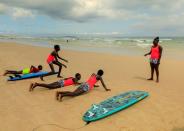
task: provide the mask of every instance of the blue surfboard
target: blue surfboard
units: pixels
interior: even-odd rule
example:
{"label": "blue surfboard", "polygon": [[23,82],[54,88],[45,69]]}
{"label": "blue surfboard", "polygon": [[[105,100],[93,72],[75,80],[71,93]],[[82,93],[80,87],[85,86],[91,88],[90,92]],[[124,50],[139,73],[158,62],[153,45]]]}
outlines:
{"label": "blue surfboard", "polygon": [[93,104],[89,110],[84,114],[83,119],[85,121],[89,123],[89,122],[98,120],[113,114],[126,108],[134,104],[143,99],[149,95],[147,92],[141,91],[128,91],[130,92],[123,93],[112,97],[98,104]]}
{"label": "blue surfboard", "polygon": [[[9,78],[6,80],[11,81],[15,81],[20,80],[33,78],[40,77],[40,76],[48,74],[50,72],[45,72],[41,71],[43,72],[31,73],[23,75],[20,75],[20,77],[15,77]],[[57,72],[55,73],[53,74],[55,74],[59,73]]]}

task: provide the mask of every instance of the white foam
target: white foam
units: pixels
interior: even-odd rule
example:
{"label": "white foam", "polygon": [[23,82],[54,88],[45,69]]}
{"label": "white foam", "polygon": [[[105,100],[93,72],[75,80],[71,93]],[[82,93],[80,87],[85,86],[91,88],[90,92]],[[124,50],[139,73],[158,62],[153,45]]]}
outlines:
{"label": "white foam", "polygon": [[145,44],[141,43],[140,43],[135,44],[139,47],[143,48],[147,48],[151,46],[152,44],[143,43]]}

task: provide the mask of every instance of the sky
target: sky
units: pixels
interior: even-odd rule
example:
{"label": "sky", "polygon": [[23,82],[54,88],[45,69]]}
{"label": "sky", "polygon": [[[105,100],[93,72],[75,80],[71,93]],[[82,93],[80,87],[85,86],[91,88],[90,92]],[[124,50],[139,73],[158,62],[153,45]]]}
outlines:
{"label": "sky", "polygon": [[83,34],[110,35],[135,36],[184,36],[184,0],[0,0],[0,34],[6,33],[21,34]]}

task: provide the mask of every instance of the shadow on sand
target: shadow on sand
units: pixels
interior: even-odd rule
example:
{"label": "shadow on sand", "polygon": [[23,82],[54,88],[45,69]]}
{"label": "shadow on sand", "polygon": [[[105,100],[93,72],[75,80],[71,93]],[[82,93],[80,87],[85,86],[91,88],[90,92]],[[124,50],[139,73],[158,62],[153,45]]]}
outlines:
{"label": "shadow on sand", "polygon": [[136,77],[132,77],[135,79],[147,81],[147,78],[146,78],[139,76],[134,76]]}

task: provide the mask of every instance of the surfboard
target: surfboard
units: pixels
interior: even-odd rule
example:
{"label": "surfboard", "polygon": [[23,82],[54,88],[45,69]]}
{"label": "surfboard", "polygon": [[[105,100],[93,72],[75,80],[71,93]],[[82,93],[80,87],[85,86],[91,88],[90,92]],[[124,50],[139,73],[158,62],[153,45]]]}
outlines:
{"label": "surfboard", "polygon": [[[20,75],[20,77],[17,76],[16,78],[16,76],[11,78],[6,79],[9,81],[13,81],[26,79],[39,77],[43,75],[45,75],[49,73],[50,72],[46,72],[42,71],[43,72],[31,73],[23,75]],[[55,73],[53,74],[55,74],[59,73],[57,72]]]}
{"label": "surfboard", "polygon": [[148,92],[140,91],[128,91],[130,92],[123,93],[112,97],[104,101],[103,101],[98,104],[93,104],[89,110],[83,115],[83,120],[89,123],[89,122],[98,120],[106,117],[124,109],[134,104],[143,99],[149,95]]}

